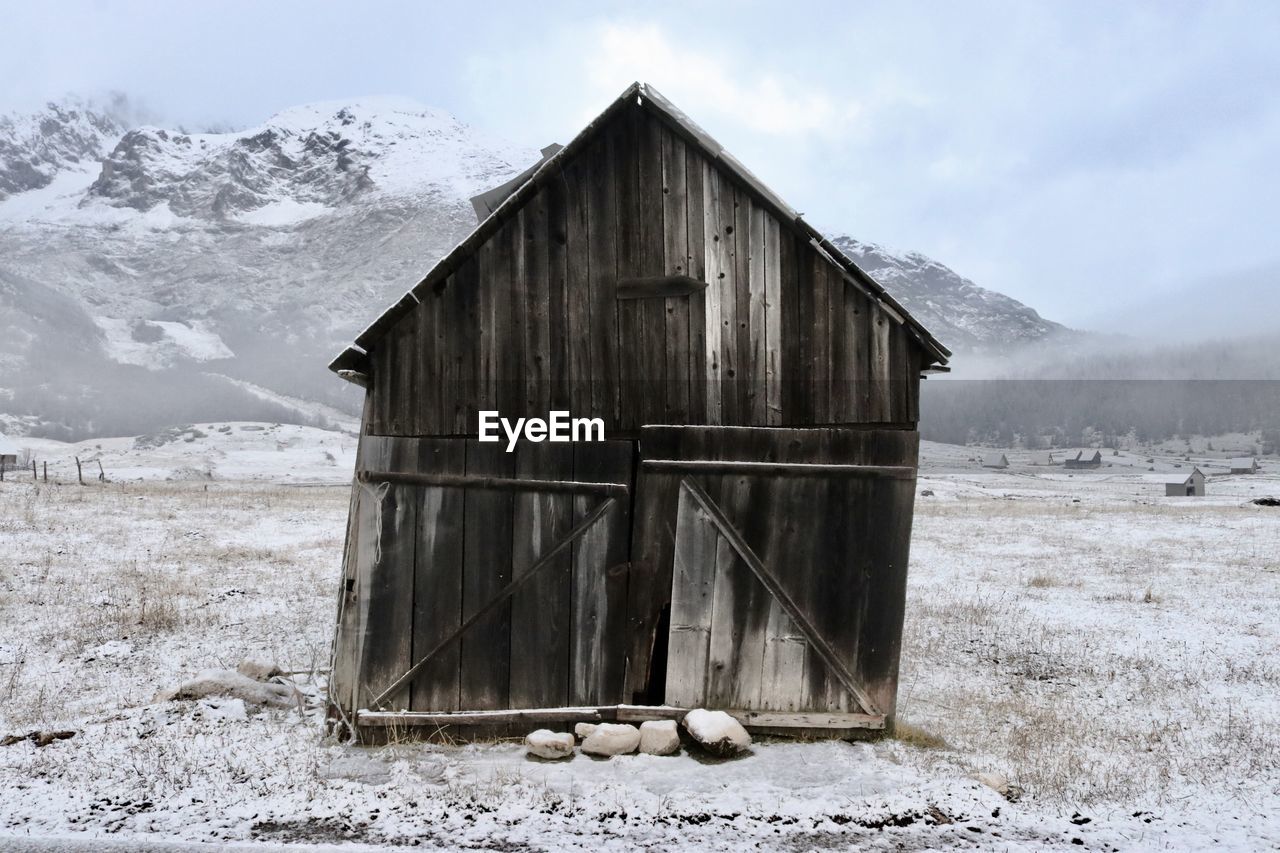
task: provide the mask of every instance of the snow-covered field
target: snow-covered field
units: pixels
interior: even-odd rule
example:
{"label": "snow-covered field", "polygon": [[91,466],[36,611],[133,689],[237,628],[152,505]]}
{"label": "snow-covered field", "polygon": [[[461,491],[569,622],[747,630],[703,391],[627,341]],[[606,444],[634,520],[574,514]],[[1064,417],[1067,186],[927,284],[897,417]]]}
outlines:
{"label": "snow-covered field", "polygon": [[[158,443],[121,439],[33,448],[52,459],[100,448],[108,483],[43,485],[10,475],[0,493],[0,736],[54,728],[76,734],[42,747],[27,739],[0,748],[0,849],[134,849],[144,839],[185,843],[306,844],[443,849],[908,849],[1275,850],[1280,840],[1280,510],[1249,503],[1257,494],[1280,494],[1278,474],[1211,477],[1206,499],[1165,498],[1142,460],[1084,473],[1022,465],[988,474],[969,461],[972,449],[926,445],[917,507],[900,698],[901,739],[873,744],[758,742],[744,759],[714,764],[690,755],[535,763],[516,745],[348,747],[324,740],[316,700],[327,661],[354,443],[349,435],[224,423]],[[209,667],[232,667],[246,657],[276,661],[299,687],[297,708],[257,710],[234,699],[152,703],[155,692]],[[1012,803],[972,776],[1001,773],[1026,792]]]}

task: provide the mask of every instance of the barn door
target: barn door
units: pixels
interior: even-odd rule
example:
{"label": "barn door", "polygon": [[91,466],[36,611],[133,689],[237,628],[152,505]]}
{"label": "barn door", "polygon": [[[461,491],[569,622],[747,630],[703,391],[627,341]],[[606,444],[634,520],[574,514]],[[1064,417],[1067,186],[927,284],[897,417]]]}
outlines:
{"label": "barn door", "polygon": [[442,711],[548,707],[619,702],[624,671],[623,632],[633,446],[628,441],[576,445],[523,443],[511,454],[502,445],[471,440],[375,438],[394,450],[361,459],[356,509],[348,555],[350,577],[334,663],[356,673],[351,707]]}
{"label": "barn door", "polygon": [[894,710],[915,473],[915,435],[906,432],[656,427],[642,435],[642,463],[631,583],[633,616],[652,612],[665,561],[670,619],[664,634],[666,656],[662,699],[669,704],[779,714],[861,716],[866,726],[882,725]]}

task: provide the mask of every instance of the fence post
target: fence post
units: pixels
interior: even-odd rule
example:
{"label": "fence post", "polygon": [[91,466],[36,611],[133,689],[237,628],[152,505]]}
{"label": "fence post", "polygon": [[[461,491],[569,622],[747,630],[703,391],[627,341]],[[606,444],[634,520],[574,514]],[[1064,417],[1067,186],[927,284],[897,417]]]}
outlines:
{"label": "fence post", "polygon": [[75,461],[77,469],[77,475],[79,484],[83,485],[82,467],[81,462],[78,456],[75,456]]}
{"label": "fence post", "polygon": [[47,460],[42,462],[43,470],[43,481],[47,483],[48,479]]}

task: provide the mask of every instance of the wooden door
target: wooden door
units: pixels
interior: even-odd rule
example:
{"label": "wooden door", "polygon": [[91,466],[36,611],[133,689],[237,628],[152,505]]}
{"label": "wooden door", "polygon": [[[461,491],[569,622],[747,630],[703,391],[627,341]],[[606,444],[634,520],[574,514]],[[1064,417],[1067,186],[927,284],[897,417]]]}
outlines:
{"label": "wooden door", "polygon": [[510,454],[503,445],[459,438],[417,439],[366,436],[363,440],[348,545],[331,695],[344,711],[372,708],[424,711],[486,710],[617,703],[622,697],[627,550],[634,445],[630,442],[556,444],[523,442]]}
{"label": "wooden door", "polygon": [[642,460],[631,585],[633,619],[653,610],[663,581],[657,567],[668,560],[669,623],[663,700],[674,705],[779,713],[818,713],[892,717],[895,698],[915,476],[916,434],[903,431],[866,431],[663,427],[642,435]]}

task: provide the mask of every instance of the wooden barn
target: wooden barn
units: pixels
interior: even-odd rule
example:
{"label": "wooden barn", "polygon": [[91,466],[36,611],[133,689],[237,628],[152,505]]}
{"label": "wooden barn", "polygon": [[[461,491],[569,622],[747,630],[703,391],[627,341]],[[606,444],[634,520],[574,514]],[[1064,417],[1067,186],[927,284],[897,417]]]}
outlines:
{"label": "wooden barn", "polygon": [[981,463],[982,467],[986,468],[1001,469],[1005,469],[1009,467],[1009,463],[1006,454],[999,452],[993,452],[982,455]]}
{"label": "wooden barn", "polygon": [[[950,353],[877,284],[653,88],[635,83],[563,149],[551,150],[529,175],[481,198],[479,227],[334,360],[330,368],[366,389],[330,683],[330,719],[365,739],[394,730],[426,734],[515,733],[563,721],[661,718],[694,706],[727,709],[756,730],[844,735],[893,725],[918,451],[919,379],[944,369]],[[513,421],[561,412],[602,424],[604,440],[544,441],[548,424],[513,443],[480,441],[482,410]]]}
{"label": "wooden barn", "polygon": [[1101,467],[1102,460],[1102,456],[1100,451],[1096,449],[1084,449],[1068,455],[1064,461],[1064,466],[1069,469],[1080,469],[1097,468]]}

